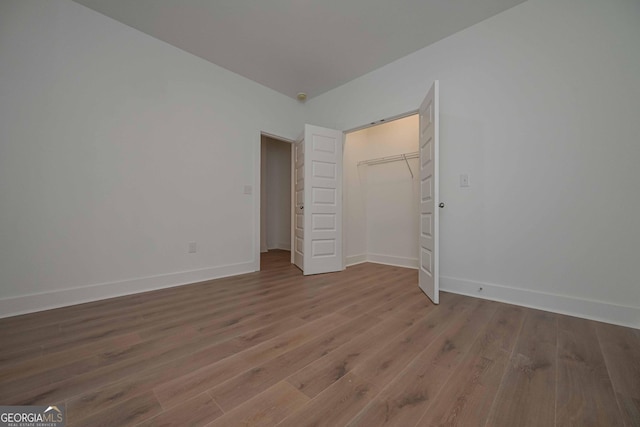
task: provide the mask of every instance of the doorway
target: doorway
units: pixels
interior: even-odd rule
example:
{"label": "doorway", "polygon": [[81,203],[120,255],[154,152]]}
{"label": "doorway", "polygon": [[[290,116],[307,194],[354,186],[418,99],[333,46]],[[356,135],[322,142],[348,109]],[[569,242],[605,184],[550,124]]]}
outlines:
{"label": "doorway", "polygon": [[345,139],[344,160],[345,253],[347,266],[365,262],[372,262],[418,269],[419,203],[419,117],[417,113],[398,119],[367,127],[347,134]]}
{"label": "doorway", "polygon": [[292,144],[288,141],[265,135],[261,135],[260,164],[260,252],[265,253],[271,251],[289,252],[291,248],[291,156]]}

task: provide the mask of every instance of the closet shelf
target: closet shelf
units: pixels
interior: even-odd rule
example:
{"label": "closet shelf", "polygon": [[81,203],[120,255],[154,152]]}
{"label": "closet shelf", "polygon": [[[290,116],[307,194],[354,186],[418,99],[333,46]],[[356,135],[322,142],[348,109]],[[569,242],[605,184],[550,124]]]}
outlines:
{"label": "closet shelf", "polygon": [[357,164],[357,166],[366,165],[375,165],[392,162],[399,161],[405,161],[410,173],[412,178],[414,177],[413,173],[407,159],[419,158],[419,152],[413,152],[411,153],[406,153],[397,155],[378,158],[360,161]]}

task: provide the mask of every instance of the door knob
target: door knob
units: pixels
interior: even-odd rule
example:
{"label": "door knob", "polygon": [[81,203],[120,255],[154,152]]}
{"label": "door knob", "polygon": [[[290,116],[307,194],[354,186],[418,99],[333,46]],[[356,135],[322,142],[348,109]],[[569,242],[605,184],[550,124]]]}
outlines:
{"label": "door knob", "polygon": [[300,209],[303,210],[304,208],[304,206],[300,206]]}
{"label": "door knob", "polygon": [[440,208],[444,208],[445,207],[445,203],[444,202],[440,202],[439,205]]}

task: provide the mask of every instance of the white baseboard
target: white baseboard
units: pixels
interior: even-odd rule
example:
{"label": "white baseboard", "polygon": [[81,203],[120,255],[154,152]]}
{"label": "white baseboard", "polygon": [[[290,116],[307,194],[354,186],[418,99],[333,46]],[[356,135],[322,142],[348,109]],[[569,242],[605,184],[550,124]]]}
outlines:
{"label": "white baseboard", "polygon": [[509,287],[488,283],[450,277],[440,276],[440,290],[465,295],[523,306],[578,317],[635,328],[640,328],[640,308],[631,307],[596,301],[523,289]]}
{"label": "white baseboard", "polygon": [[413,258],[399,257],[386,255],[366,253],[368,254],[361,254],[346,257],[346,267],[368,262],[394,266],[417,269],[418,267],[418,260]]}
{"label": "white baseboard", "polygon": [[[252,272],[256,269],[253,261],[236,264],[140,278],[43,293],[0,299],[0,318],[40,311],[144,292],[184,285],[209,280]],[[478,281],[440,276],[440,289],[444,291],[523,306],[563,314],[635,328],[640,328],[640,308],[631,307],[565,296],[509,287]],[[347,266],[368,262],[372,262],[410,268],[417,268],[417,259],[371,254],[362,254],[347,257]]]}
{"label": "white baseboard", "polygon": [[417,269],[418,267],[418,261],[416,258],[400,257],[386,255],[374,254],[369,253],[367,256],[367,261],[382,264],[401,267]]}
{"label": "white baseboard", "polygon": [[276,246],[278,246],[277,249],[285,250],[290,251],[291,249],[291,243],[289,242],[281,242]]}
{"label": "white baseboard", "polygon": [[255,271],[255,263],[251,261],[237,264],[213,267],[195,270],[159,275],[101,284],[92,285],[79,288],[65,289],[55,291],[0,299],[0,318],[57,308],[138,293],[173,287],[251,272]]}
{"label": "white baseboard", "polygon": [[359,254],[361,255],[347,256],[346,259],[346,265],[347,267],[367,262],[367,255],[365,254]]}
{"label": "white baseboard", "polygon": [[291,246],[290,243],[285,243],[281,242],[274,245],[268,246],[268,250],[285,250],[289,251],[291,250]]}

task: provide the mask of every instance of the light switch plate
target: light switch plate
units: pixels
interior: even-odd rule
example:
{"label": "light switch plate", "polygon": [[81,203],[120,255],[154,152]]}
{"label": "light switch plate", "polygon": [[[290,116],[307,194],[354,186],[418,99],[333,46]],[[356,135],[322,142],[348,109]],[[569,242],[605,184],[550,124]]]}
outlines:
{"label": "light switch plate", "polygon": [[462,188],[466,188],[470,186],[469,183],[469,175],[467,174],[460,174],[460,187]]}

